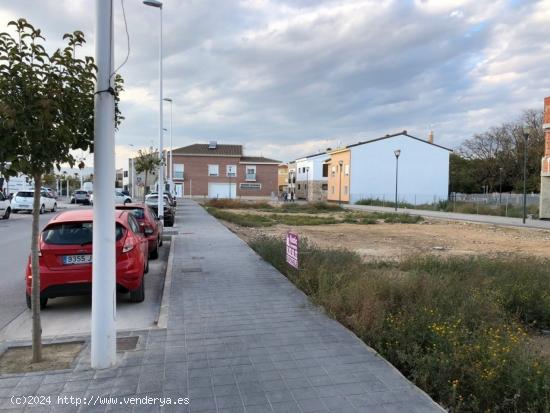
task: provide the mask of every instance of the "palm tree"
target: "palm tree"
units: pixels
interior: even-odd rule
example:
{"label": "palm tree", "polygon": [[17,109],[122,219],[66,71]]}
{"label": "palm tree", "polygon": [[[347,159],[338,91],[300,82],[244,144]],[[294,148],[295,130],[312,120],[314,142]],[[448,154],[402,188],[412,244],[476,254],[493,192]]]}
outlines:
{"label": "palm tree", "polygon": [[138,151],[138,155],[135,159],[134,166],[136,173],[145,173],[145,184],[143,197],[145,199],[147,184],[148,177],[149,173],[153,173],[157,169],[161,162],[158,151],[154,150],[151,146],[148,151],[140,150]]}

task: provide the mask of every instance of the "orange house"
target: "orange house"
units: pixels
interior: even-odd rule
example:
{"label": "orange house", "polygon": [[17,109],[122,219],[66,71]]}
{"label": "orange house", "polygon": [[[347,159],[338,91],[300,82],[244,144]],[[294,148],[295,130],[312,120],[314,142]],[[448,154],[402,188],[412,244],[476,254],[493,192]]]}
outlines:
{"label": "orange house", "polygon": [[349,148],[340,148],[332,151],[327,151],[328,159],[324,162],[327,166],[326,170],[328,177],[328,187],[327,200],[341,202],[349,202],[350,196],[350,170],[351,152]]}

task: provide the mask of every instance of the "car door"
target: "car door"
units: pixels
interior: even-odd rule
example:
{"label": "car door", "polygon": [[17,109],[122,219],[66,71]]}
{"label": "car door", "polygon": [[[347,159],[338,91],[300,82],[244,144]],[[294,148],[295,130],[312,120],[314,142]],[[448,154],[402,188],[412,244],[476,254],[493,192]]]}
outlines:
{"label": "car door", "polygon": [[45,204],[44,205],[46,210],[50,210],[53,209],[54,201],[52,197],[50,196],[49,192],[45,191],[41,193],[41,198],[42,196],[41,203]]}

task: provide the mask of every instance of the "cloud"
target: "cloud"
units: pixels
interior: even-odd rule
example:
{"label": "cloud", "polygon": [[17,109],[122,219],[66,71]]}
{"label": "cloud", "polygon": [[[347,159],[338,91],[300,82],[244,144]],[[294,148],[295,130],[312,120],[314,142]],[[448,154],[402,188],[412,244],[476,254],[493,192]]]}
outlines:
{"label": "cloud", "polygon": [[[544,40],[550,37],[550,3],[546,1],[470,0],[449,1],[433,0],[326,0],[248,0],[220,2],[189,0],[166,0],[164,11],[164,92],[174,100],[174,139],[176,147],[214,139],[224,143],[242,143],[249,153],[287,160],[341,143],[347,144],[405,129],[420,137],[426,137],[430,128],[434,128],[438,143],[454,147],[473,134],[518,116],[524,108],[541,108],[543,98],[550,88],[550,78],[544,74],[550,63],[549,47]],[[145,147],[158,141],[158,10],[147,7],[140,2],[126,0],[125,6],[130,38],[130,59],[121,71],[127,85],[120,104],[126,118],[116,137],[118,166],[123,166],[130,144]],[[41,1],[21,0],[0,5],[0,24],[15,16],[25,16],[42,29],[52,47],[58,47],[62,33],[78,28],[84,30],[89,39],[86,53],[93,54],[93,3],[87,0]],[[120,62],[127,52],[124,26],[119,1],[115,1],[116,61]],[[169,113],[166,105],[165,117],[167,126]]]}

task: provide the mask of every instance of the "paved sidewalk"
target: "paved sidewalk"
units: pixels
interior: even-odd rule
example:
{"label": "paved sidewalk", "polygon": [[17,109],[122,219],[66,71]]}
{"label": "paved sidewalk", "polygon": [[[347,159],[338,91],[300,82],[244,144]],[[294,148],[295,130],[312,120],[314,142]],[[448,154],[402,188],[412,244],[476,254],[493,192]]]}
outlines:
{"label": "paved sidewalk", "polygon": [[[55,373],[0,377],[0,409],[14,408],[9,399],[10,395],[39,394],[76,396],[80,397],[113,396],[190,397],[189,406],[135,406],[132,411],[222,412],[249,413],[272,412],[290,413],[325,412],[439,412],[443,410],[388,363],[341,325],[325,316],[308,302],[307,298],[276,270],[257,256],[247,245],[194,202],[186,200],[178,204],[180,234],[174,238],[174,253],[170,291],[167,329],[128,332],[123,335],[140,335],[138,350],[121,353],[117,368],[94,372],[89,367],[89,348],[85,350],[74,369]],[[131,411],[130,406],[82,406],[79,411]],[[59,406],[53,406],[49,411],[60,411]],[[71,405],[66,411],[77,411]]]}
{"label": "paved sidewalk", "polygon": [[[545,220],[531,219],[527,218],[525,224],[522,223],[522,218],[517,218],[475,214],[470,214],[414,209],[398,208],[397,213],[404,213],[412,215],[419,215],[429,217],[451,220],[467,221],[480,223],[516,227],[523,228],[550,229],[550,220]],[[343,205],[344,208],[352,210],[382,212],[395,212],[394,208],[388,207],[348,204]]]}

